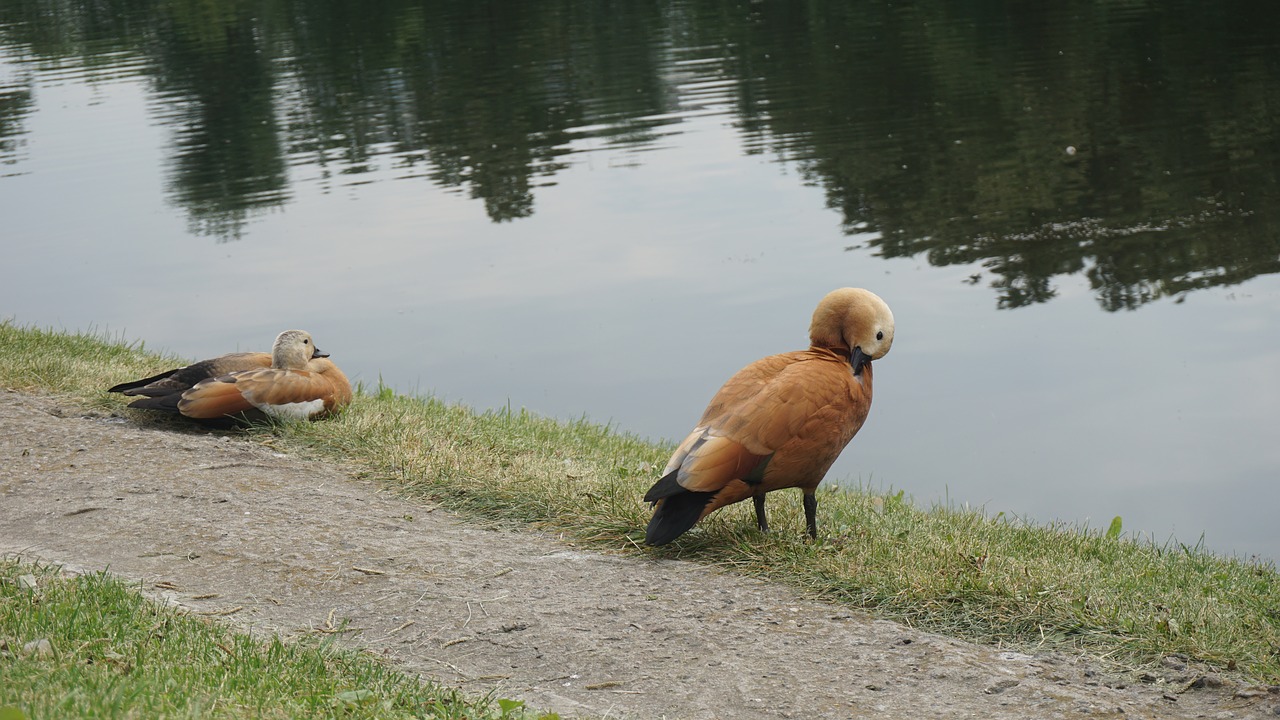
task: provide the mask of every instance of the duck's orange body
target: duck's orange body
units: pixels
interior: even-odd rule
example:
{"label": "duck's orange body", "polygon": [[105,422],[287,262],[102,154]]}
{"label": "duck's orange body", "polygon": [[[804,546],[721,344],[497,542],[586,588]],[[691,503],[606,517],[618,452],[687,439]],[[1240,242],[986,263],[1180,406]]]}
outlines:
{"label": "duck's orange body", "polygon": [[349,403],[351,399],[351,389],[348,379],[337,366],[326,358],[312,359],[303,369],[266,368],[235,373],[203,381],[184,393],[177,406],[180,413],[191,418],[204,419],[235,415],[256,409],[278,419],[305,419],[324,416]]}
{"label": "duck's orange body", "polygon": [[893,318],[881,299],[864,290],[845,289],[828,295],[815,313],[810,349],[767,357],[748,365],[727,381],[711,400],[699,423],[674,452],[661,478],[644,497],[657,506],[646,533],[646,542],[655,546],[670,542],[709,514],[725,506],[753,497],[760,530],[768,530],[763,501],[769,491],[797,487],[803,491],[808,533],[816,538],[816,488],[838,456],[866,420],[872,401],[872,359],[884,356],[892,342]]}

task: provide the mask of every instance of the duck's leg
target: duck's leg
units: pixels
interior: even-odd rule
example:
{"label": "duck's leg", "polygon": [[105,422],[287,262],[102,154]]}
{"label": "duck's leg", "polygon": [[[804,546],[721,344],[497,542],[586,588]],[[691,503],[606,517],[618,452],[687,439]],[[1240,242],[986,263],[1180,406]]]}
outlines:
{"label": "duck's leg", "polygon": [[811,492],[806,492],[803,497],[803,506],[805,515],[808,534],[815,540],[817,539],[816,512],[817,503],[816,499],[816,495]]}
{"label": "duck's leg", "polygon": [[758,495],[753,496],[753,499],[758,527],[761,532],[768,532],[768,524],[765,511],[765,503],[766,495],[762,493]]}

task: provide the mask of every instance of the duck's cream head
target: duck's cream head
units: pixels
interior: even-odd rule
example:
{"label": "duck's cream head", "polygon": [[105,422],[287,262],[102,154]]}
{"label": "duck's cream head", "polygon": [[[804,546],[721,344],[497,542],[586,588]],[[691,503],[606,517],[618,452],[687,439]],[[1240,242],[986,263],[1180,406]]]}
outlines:
{"label": "duck's cream head", "polygon": [[810,338],[812,346],[847,351],[855,374],[859,374],[866,364],[887,354],[893,342],[894,334],[894,320],[892,312],[882,299],[870,291],[859,288],[841,288],[828,293],[820,302],[814,313],[810,329]]}
{"label": "duck's cream head", "polygon": [[316,346],[310,334],[301,330],[287,330],[278,335],[273,345],[272,354],[272,367],[279,369],[304,369],[311,359],[329,357]]}

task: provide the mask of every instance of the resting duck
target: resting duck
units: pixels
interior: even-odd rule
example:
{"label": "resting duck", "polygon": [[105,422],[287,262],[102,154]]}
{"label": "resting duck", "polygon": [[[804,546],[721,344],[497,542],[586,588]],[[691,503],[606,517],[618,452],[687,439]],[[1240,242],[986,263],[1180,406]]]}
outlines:
{"label": "resting duck", "polygon": [[200,420],[211,420],[240,416],[257,411],[278,419],[306,419],[325,416],[348,404],[352,395],[349,381],[337,366],[314,343],[309,333],[299,330],[288,330],[277,336],[271,353],[235,353],[200,362],[140,380],[114,386],[108,390],[141,397],[128,407],[169,411]]}
{"label": "resting duck", "polygon": [[894,318],[888,306],[874,293],[857,287],[834,290],[823,298],[812,316],[809,350],[773,355],[750,364],[731,377],[715,395],[697,425],[676,449],[658,482],[643,497],[657,507],[645,533],[647,545],[668,544],[715,510],[752,497],[759,529],[767,532],[765,501],[767,492],[794,487],[801,488],[808,535],[817,539],[815,490],[844,447],[860,429],[868,414],[872,398],[872,361],[883,357],[893,344]]}

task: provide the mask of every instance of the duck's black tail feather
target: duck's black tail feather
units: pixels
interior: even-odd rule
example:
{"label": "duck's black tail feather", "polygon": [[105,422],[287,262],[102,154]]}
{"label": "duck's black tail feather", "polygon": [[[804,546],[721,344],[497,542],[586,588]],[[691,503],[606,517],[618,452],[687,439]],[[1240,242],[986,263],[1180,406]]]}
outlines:
{"label": "duck's black tail feather", "polygon": [[677,494],[687,491],[677,483],[678,468],[664,476],[659,480],[648,490],[643,498],[644,502],[654,503],[663,498]]}
{"label": "duck's black tail feather", "polygon": [[[138,390],[158,381],[169,378],[181,370],[181,368],[173,369],[142,379],[118,384],[108,389],[107,392],[114,393],[123,393],[127,395],[142,394],[150,394],[146,393],[129,392]],[[170,389],[166,389],[162,392],[170,392]]]}
{"label": "duck's black tail feather", "polygon": [[[714,496],[715,492],[701,492],[681,490],[661,498],[647,527],[645,540],[646,544],[656,546],[667,544],[689,530],[699,519],[704,509]],[[646,500],[650,499],[647,493]]]}

